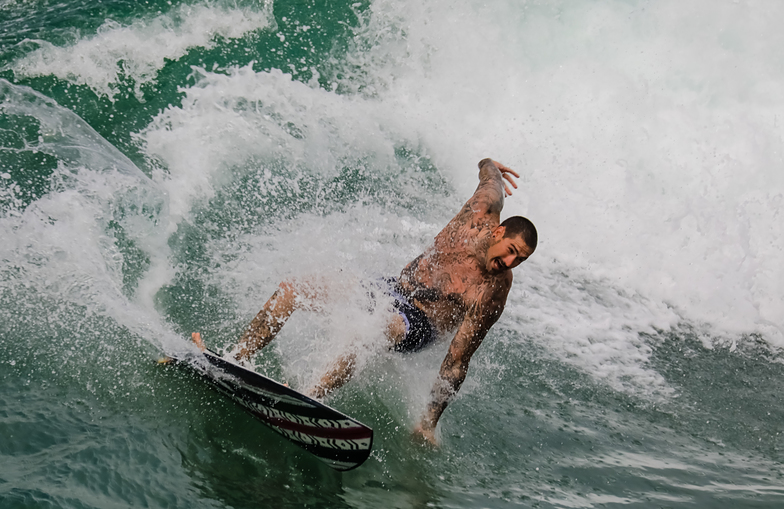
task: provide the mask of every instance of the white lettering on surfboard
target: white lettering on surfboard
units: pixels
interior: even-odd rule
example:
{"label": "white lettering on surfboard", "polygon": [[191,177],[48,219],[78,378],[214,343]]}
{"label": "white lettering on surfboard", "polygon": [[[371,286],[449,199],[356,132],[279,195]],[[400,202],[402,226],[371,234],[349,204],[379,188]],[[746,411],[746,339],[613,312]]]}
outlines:
{"label": "white lettering on surfboard", "polygon": [[[254,402],[241,399],[236,400],[254,412],[260,413],[269,418],[279,419],[305,426],[330,429],[343,429],[358,428],[357,424],[351,420],[347,419],[342,419],[338,420],[307,417],[286,412],[279,410]],[[218,379],[217,382],[227,390],[230,395],[234,393],[235,388],[230,384]]]}
{"label": "white lettering on surfboard", "polygon": [[268,418],[282,420],[305,426],[326,429],[349,429],[358,427],[355,423],[350,420],[335,420],[312,418],[292,414],[251,402],[243,402],[246,406],[255,412],[264,414]]}
{"label": "white lettering on surfboard", "polygon": [[371,444],[370,438],[364,439],[334,439],[312,436],[296,431],[280,428],[276,428],[280,433],[295,441],[310,445],[318,445],[327,448],[347,451],[356,450],[364,450],[369,448]]}

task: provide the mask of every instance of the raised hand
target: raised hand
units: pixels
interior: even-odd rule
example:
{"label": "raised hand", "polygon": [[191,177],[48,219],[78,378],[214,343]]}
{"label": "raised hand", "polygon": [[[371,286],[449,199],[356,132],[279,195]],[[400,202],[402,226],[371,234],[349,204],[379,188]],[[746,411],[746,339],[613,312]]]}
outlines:
{"label": "raised hand", "polygon": [[[510,168],[498,162],[493,160],[493,162],[500,171],[504,179],[509,182],[514,189],[518,187],[513,178],[519,178],[519,174]],[[509,186],[505,182],[504,186],[505,196],[511,196],[512,192]]]}

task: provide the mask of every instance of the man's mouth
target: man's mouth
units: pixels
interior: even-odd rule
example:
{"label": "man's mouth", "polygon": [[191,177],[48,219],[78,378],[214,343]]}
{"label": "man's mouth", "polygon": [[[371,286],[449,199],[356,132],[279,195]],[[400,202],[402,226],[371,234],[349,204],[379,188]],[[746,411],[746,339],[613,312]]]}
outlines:
{"label": "man's mouth", "polygon": [[505,265],[501,260],[497,259],[494,262],[497,270],[500,271],[506,270],[506,266]]}

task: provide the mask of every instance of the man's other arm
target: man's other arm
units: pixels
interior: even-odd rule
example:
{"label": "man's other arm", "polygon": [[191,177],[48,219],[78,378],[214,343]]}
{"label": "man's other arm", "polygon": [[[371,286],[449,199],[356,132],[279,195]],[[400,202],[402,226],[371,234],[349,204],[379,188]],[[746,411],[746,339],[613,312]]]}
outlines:
{"label": "man's other arm", "polygon": [[438,377],[431,391],[431,398],[426,411],[420,422],[413,431],[422,436],[432,444],[436,444],[434,433],[439,419],[449,403],[455,397],[466,377],[470,360],[482,342],[489,330],[501,315],[504,307],[503,302],[484,306],[475,303],[468,311],[449,347],[448,351],[440,369]]}

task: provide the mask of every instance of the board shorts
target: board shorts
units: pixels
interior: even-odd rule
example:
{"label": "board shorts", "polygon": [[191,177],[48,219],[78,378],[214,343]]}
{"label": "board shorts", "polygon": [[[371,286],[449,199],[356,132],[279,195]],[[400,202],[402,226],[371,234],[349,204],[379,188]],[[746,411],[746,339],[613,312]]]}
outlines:
{"label": "board shorts", "polygon": [[372,287],[393,298],[393,307],[403,319],[405,324],[405,335],[402,341],[394,345],[393,349],[398,352],[407,353],[417,352],[437,339],[437,331],[425,313],[408,300],[395,277],[383,277],[373,283]]}

